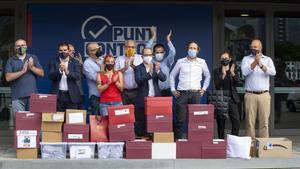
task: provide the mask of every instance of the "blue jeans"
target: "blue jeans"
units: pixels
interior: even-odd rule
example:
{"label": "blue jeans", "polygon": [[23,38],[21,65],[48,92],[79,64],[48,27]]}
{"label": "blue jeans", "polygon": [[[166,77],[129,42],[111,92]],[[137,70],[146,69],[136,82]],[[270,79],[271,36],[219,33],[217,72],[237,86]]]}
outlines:
{"label": "blue jeans", "polygon": [[100,110],[100,115],[103,116],[107,116],[108,114],[108,110],[107,108],[111,106],[119,106],[123,105],[122,102],[104,102],[99,104]]}

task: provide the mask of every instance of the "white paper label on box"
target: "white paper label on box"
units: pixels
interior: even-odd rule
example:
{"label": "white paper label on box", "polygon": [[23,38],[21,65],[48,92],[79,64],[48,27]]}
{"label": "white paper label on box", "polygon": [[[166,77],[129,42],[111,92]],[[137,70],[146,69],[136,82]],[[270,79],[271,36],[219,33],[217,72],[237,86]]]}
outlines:
{"label": "white paper label on box", "polygon": [[267,150],[272,150],[273,148],[273,143],[269,142],[267,142],[267,147],[266,145]]}
{"label": "white paper label on box", "polygon": [[91,148],[88,146],[79,146],[78,148],[77,146],[76,155],[76,159],[84,159],[91,158]]}
{"label": "white paper label on box", "polygon": [[117,125],[117,128],[125,127],[127,125],[125,124],[121,124]]}
{"label": "white paper label on box", "polygon": [[115,114],[116,116],[121,115],[129,114],[130,112],[128,108],[126,109],[115,110]]}
{"label": "white paper label on box", "polygon": [[83,135],[81,134],[68,134],[68,139],[83,139]]}
{"label": "white paper label on box", "polygon": [[81,112],[77,113],[69,113],[68,116],[69,120],[69,124],[79,123],[83,123],[84,121],[83,113]]}
{"label": "white paper label on box", "polygon": [[164,118],[164,115],[157,115],[156,114],[155,119]]}
{"label": "white paper label on box", "polygon": [[208,115],[208,111],[196,111],[195,110],[194,115]]}
{"label": "white paper label on box", "polygon": [[34,116],[34,113],[28,113],[27,112],[26,117],[33,116]]}
{"label": "white paper label on box", "polygon": [[21,135],[17,136],[17,148],[36,148],[36,136],[34,135]]}
{"label": "white paper label on box", "polygon": [[64,115],[62,114],[53,114],[52,119],[54,121],[62,121],[64,119]]}
{"label": "white paper label on box", "polygon": [[31,135],[32,136],[36,136],[37,134],[37,130],[17,130],[17,136],[21,136],[19,135],[26,136]]}
{"label": "white paper label on box", "polygon": [[203,126],[199,125],[198,128],[199,129],[207,129],[207,126]]}
{"label": "white paper label on box", "polygon": [[45,98],[49,97],[46,95],[39,95],[39,99]]}

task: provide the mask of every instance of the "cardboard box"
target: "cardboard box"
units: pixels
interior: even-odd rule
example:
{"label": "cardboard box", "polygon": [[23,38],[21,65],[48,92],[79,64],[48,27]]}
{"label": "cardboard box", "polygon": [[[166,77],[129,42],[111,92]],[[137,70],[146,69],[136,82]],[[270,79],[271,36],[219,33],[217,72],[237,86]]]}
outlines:
{"label": "cardboard box", "polygon": [[172,102],[172,97],[145,97],[145,113],[148,115],[155,115],[159,114],[168,115],[172,115],[172,106],[173,100]]}
{"label": "cardboard box", "polygon": [[40,131],[34,130],[15,130],[14,133],[14,147],[17,148],[23,148],[21,149],[28,148],[39,148],[40,146]]}
{"label": "cardboard box", "polygon": [[33,93],[30,97],[30,109],[29,107],[30,112],[40,113],[43,112],[55,113],[56,112],[57,100],[57,95],[49,94],[40,94]]}
{"label": "cardboard box", "polygon": [[69,124],[64,124],[63,131],[63,142],[89,142],[89,125],[85,125]]}
{"label": "cardboard box", "polygon": [[156,143],[173,143],[174,141],[174,133],[172,132],[157,132],[153,133],[153,142]]}
{"label": "cardboard box", "polygon": [[146,120],[147,126],[146,125],[147,131],[148,133],[159,132],[172,132],[173,130],[173,115],[154,115],[151,114],[146,116]]}
{"label": "cardboard box", "polygon": [[291,157],[292,155],[292,142],[290,139],[286,138],[256,138],[256,148],[257,154],[259,158],[278,157]]}
{"label": "cardboard box", "polygon": [[214,139],[213,141],[209,143],[207,142],[202,143],[202,158],[205,159],[225,159],[226,157],[226,148],[227,144],[225,140],[219,139]]}
{"label": "cardboard box", "polygon": [[42,141],[45,142],[62,142],[62,132],[42,132]]}
{"label": "cardboard box", "polygon": [[62,132],[62,127],[64,120],[64,112],[58,112],[56,113],[43,113],[42,116],[42,131],[55,132]]}
{"label": "cardboard box", "polygon": [[134,124],[132,123],[126,123],[124,124],[109,124],[109,141],[112,142],[117,142],[130,141],[135,139]]}
{"label": "cardboard box", "polygon": [[126,144],[126,158],[129,159],[151,159],[152,147],[152,143],[151,141],[141,140],[136,140],[132,141],[127,141]]}
{"label": "cardboard box", "polygon": [[208,142],[212,142],[214,133],[213,129],[214,123],[212,122],[202,122],[200,123],[196,123],[188,124],[188,140],[193,141]]}
{"label": "cardboard box", "polygon": [[176,159],[176,143],[152,143],[152,159]]}
{"label": "cardboard box", "polygon": [[32,113],[28,111],[18,111],[20,112],[16,112],[15,119],[15,130],[36,130],[40,131],[41,127],[41,121],[42,117],[40,113]]}
{"label": "cardboard box", "polygon": [[202,143],[200,142],[196,142],[190,141],[186,139],[180,139],[176,141],[176,158],[194,158],[198,159],[202,158]]}
{"label": "cardboard box", "polygon": [[70,109],[66,109],[66,124],[76,124],[85,125],[86,123],[86,110]]}
{"label": "cardboard box", "polygon": [[125,105],[121,106],[116,106],[108,107],[108,110],[109,124],[120,124],[129,123],[133,123],[135,122],[134,105]]}
{"label": "cardboard box", "polygon": [[32,148],[28,149],[17,149],[16,152],[17,159],[37,159],[38,157],[38,149],[36,148]]}
{"label": "cardboard box", "polygon": [[189,125],[191,123],[208,122],[214,122],[214,105],[210,104],[188,104],[188,121]]}

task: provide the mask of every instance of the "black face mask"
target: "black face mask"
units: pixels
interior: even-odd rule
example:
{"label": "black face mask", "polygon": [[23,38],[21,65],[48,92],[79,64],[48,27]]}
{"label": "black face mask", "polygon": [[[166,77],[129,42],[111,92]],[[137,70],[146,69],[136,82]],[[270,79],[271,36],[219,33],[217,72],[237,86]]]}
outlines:
{"label": "black face mask", "polygon": [[114,64],[106,64],[105,68],[110,71],[114,68]]}
{"label": "black face mask", "polygon": [[66,53],[61,52],[63,53],[58,53],[59,58],[63,60],[67,58],[68,56],[68,54]]}
{"label": "black face mask", "polygon": [[96,53],[95,52],[96,57],[101,57],[102,55],[102,50],[98,49]]}
{"label": "black face mask", "polygon": [[255,56],[259,53],[259,51],[255,49],[251,49],[251,53],[254,57]]}
{"label": "black face mask", "polygon": [[230,60],[226,59],[221,59],[221,65],[226,66],[230,63]]}

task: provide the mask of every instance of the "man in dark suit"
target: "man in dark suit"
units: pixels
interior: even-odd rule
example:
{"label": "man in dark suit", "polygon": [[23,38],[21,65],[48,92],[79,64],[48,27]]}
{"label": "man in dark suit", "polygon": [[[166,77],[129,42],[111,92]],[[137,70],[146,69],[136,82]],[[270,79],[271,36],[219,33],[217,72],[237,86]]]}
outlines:
{"label": "man in dark suit", "polygon": [[[238,94],[236,88],[240,82],[240,81],[236,72],[235,65],[234,63],[233,65],[232,57],[229,52],[224,52],[223,54],[222,52],[220,59],[221,67],[219,68],[214,69],[214,81],[216,89],[219,90],[228,91],[230,98],[231,98],[229,102],[229,110],[228,114],[230,118],[232,127],[231,132],[232,135],[239,135],[240,121],[238,106],[240,99]],[[216,117],[218,129],[218,134],[220,139],[224,139],[225,135],[225,124],[226,118],[222,116],[218,116]]]}
{"label": "man in dark suit", "polygon": [[152,51],[150,48],[144,48],[142,52],[143,63],[137,66],[134,70],[135,80],[138,85],[138,92],[135,103],[135,110],[136,108],[135,115],[136,119],[135,130],[137,136],[144,136],[146,135],[145,124],[145,117],[144,98],[147,97],[152,97],[161,96],[161,92],[158,85],[158,80],[163,81],[167,80],[166,79],[166,75],[161,71],[160,67],[160,63],[158,62],[154,65],[152,61],[153,56]]}
{"label": "man in dark suit", "polygon": [[76,82],[76,81],[80,79],[80,67],[78,61],[77,61],[69,56],[69,47],[67,43],[60,43],[58,46],[58,56],[53,58],[50,62],[49,65],[49,77],[52,82],[51,89],[51,93],[53,94],[57,94],[57,111],[61,111],[63,112],[67,109],[76,109],[78,104],[81,100],[81,97],[79,88]]}

